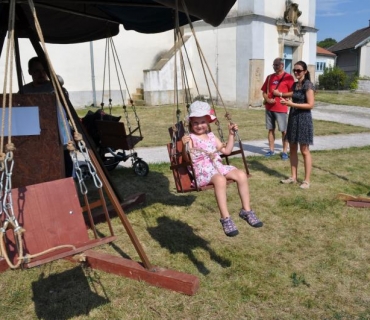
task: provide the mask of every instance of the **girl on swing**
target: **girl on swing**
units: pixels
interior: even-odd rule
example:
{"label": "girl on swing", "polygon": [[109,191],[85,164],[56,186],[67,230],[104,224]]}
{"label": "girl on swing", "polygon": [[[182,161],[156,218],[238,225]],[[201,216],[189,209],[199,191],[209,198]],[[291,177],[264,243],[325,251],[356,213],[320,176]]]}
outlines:
{"label": "girl on swing", "polygon": [[[208,103],[199,101],[194,101],[189,108],[189,127],[190,135],[186,135],[182,138],[183,148],[183,156],[186,161],[192,161],[198,186],[204,186],[210,183],[214,184],[214,190],[221,217],[220,221],[226,235],[231,237],[235,236],[239,233],[228,211],[226,190],[227,184],[227,179],[233,179],[237,184],[238,190],[242,205],[239,216],[254,228],[262,227],[263,223],[259,220],[250,206],[250,200],[247,176],[245,172],[233,166],[223,164],[219,153],[228,155],[233,151],[235,131],[238,131],[238,125],[230,123],[228,127],[229,131],[229,137],[226,146],[211,132],[209,132],[209,124],[217,120]],[[188,159],[188,155],[186,151],[186,144],[191,155],[191,159]]]}

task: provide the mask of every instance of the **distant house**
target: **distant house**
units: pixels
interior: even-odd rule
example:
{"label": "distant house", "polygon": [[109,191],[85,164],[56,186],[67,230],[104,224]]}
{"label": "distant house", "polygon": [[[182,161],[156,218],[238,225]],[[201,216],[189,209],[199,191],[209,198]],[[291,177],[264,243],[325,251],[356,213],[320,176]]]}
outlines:
{"label": "distant house", "polygon": [[335,66],[336,54],[333,53],[321,47],[317,46],[316,55],[316,64],[315,81],[318,82],[319,76],[320,75],[324,72],[325,68],[333,67]]}
{"label": "distant house", "polygon": [[362,77],[370,77],[370,24],[368,27],[360,29],[351,34],[336,44],[327,49],[337,55],[336,66],[343,70],[349,75],[356,73]]}

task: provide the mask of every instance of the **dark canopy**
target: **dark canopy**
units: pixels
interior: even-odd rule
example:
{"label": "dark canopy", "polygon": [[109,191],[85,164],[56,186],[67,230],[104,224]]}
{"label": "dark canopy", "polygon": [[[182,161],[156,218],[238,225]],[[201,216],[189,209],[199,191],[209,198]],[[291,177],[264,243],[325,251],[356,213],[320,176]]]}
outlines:
{"label": "dark canopy", "polygon": [[[120,23],[127,30],[133,30],[143,33],[154,33],[163,32],[174,28],[175,0],[73,0],[34,0],[37,14],[46,42],[64,44],[91,41],[104,38],[118,34]],[[218,26],[224,19],[236,0],[184,0],[192,21],[203,20],[213,26]],[[16,31],[18,37],[29,37],[29,27],[33,28],[33,19],[27,1],[23,0],[17,4],[16,15]],[[7,28],[8,0],[0,0],[0,25],[2,34]],[[182,1],[178,0],[180,7],[179,22],[181,26],[187,24],[188,20],[181,6]]]}

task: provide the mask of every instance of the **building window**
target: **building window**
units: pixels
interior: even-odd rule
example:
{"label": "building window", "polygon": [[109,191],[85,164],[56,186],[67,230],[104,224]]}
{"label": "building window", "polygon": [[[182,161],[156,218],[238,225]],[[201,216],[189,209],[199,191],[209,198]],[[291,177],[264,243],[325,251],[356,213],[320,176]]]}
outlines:
{"label": "building window", "polygon": [[316,71],[324,71],[326,67],[326,63],[324,62],[317,62],[316,65]]}
{"label": "building window", "polygon": [[293,47],[289,46],[284,46],[284,60],[285,70],[287,73],[291,73],[292,71],[293,52]]}

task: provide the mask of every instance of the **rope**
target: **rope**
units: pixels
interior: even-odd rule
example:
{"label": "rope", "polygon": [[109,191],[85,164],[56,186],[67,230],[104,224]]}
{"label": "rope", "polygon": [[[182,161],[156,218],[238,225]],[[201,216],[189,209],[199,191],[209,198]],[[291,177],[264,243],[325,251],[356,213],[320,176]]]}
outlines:
{"label": "rope", "polygon": [[[8,71],[10,68],[9,83],[9,99],[8,110],[9,114],[8,121],[8,142],[11,143],[11,119],[12,97],[12,75],[13,69],[14,47],[14,33],[15,11],[15,0],[11,0],[10,3],[9,13],[8,30],[8,36],[6,52],[5,70],[4,77],[3,93],[2,116],[1,130],[0,149],[1,154],[4,149],[4,138],[5,126],[6,104],[7,98],[6,92],[8,77]],[[1,168],[2,169],[5,167],[2,161]],[[10,60],[10,67],[9,64],[9,58]]]}
{"label": "rope", "polygon": [[[61,96],[64,106],[67,106],[67,101],[62,93],[62,89],[60,84],[57,78],[55,71],[53,67],[47,50],[42,32],[36,13],[36,9],[34,5],[33,0],[28,0],[28,1],[32,14],[35,23],[35,27],[39,38],[44,51],[46,60],[50,71],[51,80],[53,85],[56,89],[55,92],[58,104],[58,108],[61,114],[63,114],[63,109],[62,105],[60,101]],[[66,108],[67,113],[72,126],[75,133],[76,133],[75,137],[80,137],[79,133],[69,108]],[[69,128],[67,124],[66,120],[63,116],[63,124],[67,132],[69,132]]]}

